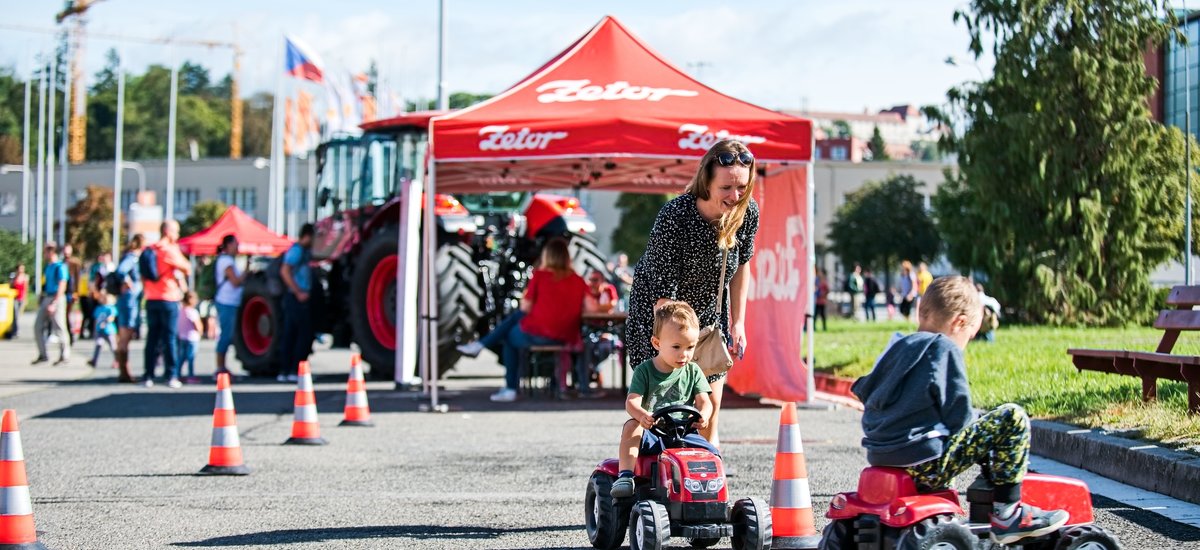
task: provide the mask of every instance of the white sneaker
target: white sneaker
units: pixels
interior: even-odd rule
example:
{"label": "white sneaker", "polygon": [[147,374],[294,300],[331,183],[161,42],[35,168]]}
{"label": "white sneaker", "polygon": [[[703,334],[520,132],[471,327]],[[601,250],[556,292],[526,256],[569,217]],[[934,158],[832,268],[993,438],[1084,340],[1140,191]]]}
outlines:
{"label": "white sneaker", "polygon": [[489,397],[492,402],[512,402],[517,400],[518,396],[515,390],[504,388]]}
{"label": "white sneaker", "polygon": [[288,382],[287,375],[281,373],[277,375],[276,380],[278,382]]}
{"label": "white sneaker", "polygon": [[182,384],[180,380],[176,378],[171,378],[167,384],[169,388],[176,389],[181,388]]}
{"label": "white sneaker", "polygon": [[143,381],[142,385],[147,388],[151,388],[155,385],[153,379],[148,378]]}
{"label": "white sneaker", "polygon": [[464,355],[473,358],[478,356],[486,347],[479,341],[477,340],[456,346],[457,350]]}

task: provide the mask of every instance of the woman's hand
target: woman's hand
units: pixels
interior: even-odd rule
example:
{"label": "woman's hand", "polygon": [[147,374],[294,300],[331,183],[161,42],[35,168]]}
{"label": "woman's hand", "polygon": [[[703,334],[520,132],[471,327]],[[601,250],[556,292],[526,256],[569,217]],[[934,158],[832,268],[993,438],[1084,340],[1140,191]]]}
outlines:
{"label": "woman's hand", "polygon": [[741,359],[745,349],[747,342],[745,327],[743,322],[738,322],[730,325],[730,332],[731,340],[729,350],[731,355],[735,356],[737,359]]}

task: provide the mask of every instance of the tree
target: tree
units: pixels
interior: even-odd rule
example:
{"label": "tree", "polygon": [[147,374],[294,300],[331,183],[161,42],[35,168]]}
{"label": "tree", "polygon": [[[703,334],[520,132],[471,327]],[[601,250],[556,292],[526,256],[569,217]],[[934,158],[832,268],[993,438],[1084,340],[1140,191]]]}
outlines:
{"label": "tree", "polygon": [[1146,100],[1156,85],[1144,71],[1143,54],[1148,45],[1161,44],[1173,33],[1174,19],[1159,19],[1155,3],[1132,0],[1045,0],[1035,4],[980,0],[954,16],[967,25],[971,52],[978,60],[987,43],[996,62],[992,78],[950,89],[948,110],[939,114],[939,120],[961,131],[944,136],[942,145],[958,154],[959,172],[940,188],[934,202],[937,222],[947,241],[949,258],[960,267],[980,271],[990,279],[989,292],[1017,309],[1024,320],[1057,324],[1119,324],[1142,318],[1154,303],[1148,272],[1180,252],[1184,135],[1151,119]]}
{"label": "tree", "polygon": [[619,224],[612,234],[612,247],[614,251],[623,251],[628,255],[632,263],[638,262],[645,251],[646,244],[655,219],[659,211],[672,196],[666,195],[635,193],[621,193],[616,202],[615,206],[622,211]]}
{"label": "tree", "polygon": [[852,132],[850,126],[846,120],[834,120],[830,132],[832,138],[848,138],[852,137]]}
{"label": "tree", "polygon": [[868,148],[870,151],[872,156],[871,160],[878,161],[889,160],[890,158],[886,150],[886,144],[877,125],[874,129],[872,136],[868,143]]}
{"label": "tree", "polygon": [[838,256],[844,265],[861,264],[866,268],[889,273],[903,260],[932,261],[938,254],[941,244],[936,226],[925,208],[924,197],[919,191],[925,184],[908,174],[891,176],[882,182],[870,182],[847,196],[846,201],[838,210],[830,226],[830,250]]}
{"label": "tree", "polygon": [[18,265],[23,263],[26,267],[26,271],[33,278],[35,263],[34,242],[22,243],[18,233],[0,229],[0,277],[7,281],[11,282],[10,274],[15,273]]}
{"label": "tree", "polygon": [[103,252],[112,250],[113,206],[113,193],[111,188],[88,184],[84,197],[67,210],[66,240],[74,246],[78,257],[86,259],[94,258]]}
{"label": "tree", "polygon": [[180,225],[180,233],[181,237],[191,235],[211,226],[214,223],[224,214],[228,207],[225,203],[213,200],[203,200],[194,204],[189,215]]}

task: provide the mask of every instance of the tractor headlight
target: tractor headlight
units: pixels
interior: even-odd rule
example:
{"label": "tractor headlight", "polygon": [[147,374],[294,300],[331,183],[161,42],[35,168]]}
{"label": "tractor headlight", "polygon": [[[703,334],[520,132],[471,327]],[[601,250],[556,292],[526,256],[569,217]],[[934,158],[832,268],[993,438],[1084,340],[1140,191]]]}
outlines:
{"label": "tractor headlight", "polygon": [[691,493],[700,493],[705,492],[705,486],[704,482],[692,479],[684,479],[684,487]]}
{"label": "tractor headlight", "polygon": [[707,484],[707,492],[713,493],[717,492],[724,487],[725,482],[723,478],[719,478],[717,479],[709,480]]}

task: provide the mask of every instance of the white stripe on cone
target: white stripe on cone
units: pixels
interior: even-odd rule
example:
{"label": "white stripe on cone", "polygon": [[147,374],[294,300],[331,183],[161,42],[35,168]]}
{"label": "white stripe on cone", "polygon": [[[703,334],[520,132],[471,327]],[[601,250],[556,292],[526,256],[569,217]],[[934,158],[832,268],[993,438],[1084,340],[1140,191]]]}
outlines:
{"label": "white stripe on cone", "polygon": [[792,479],[790,480],[774,480],[771,503],[771,508],[799,509],[812,507],[811,497],[809,491],[808,479]]}
{"label": "white stripe on cone", "polygon": [[798,454],[803,452],[802,440],[799,428],[797,424],[781,424],[779,428],[777,452]]}
{"label": "white stripe on cone", "polygon": [[298,379],[298,390],[305,391],[313,391],[313,385],[311,375],[306,374]]}
{"label": "white stripe on cone", "polygon": [[27,486],[13,486],[9,487],[0,487],[0,515],[7,516],[20,516],[32,514],[29,491]]}
{"label": "white stripe on cone", "polygon": [[212,434],[211,447],[222,447],[227,448],[238,447],[240,444],[239,435],[236,426],[228,426],[224,427],[214,427]]}
{"label": "white stripe on cone", "polygon": [[215,409],[224,410],[233,410],[234,408],[232,395],[230,389],[225,389],[217,392],[216,398]]}
{"label": "white stripe on cone", "polygon": [[303,405],[301,406],[296,406],[294,412],[294,421],[309,423],[314,423],[318,422],[317,409],[315,405]]}
{"label": "white stripe on cone", "polygon": [[355,392],[353,393],[348,393],[347,396],[346,406],[351,407],[364,407],[368,406],[368,400],[365,392]]}
{"label": "white stripe on cone", "polygon": [[24,460],[21,440],[18,432],[4,432],[0,434],[0,460],[7,461],[19,461]]}

